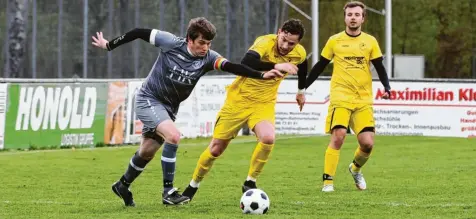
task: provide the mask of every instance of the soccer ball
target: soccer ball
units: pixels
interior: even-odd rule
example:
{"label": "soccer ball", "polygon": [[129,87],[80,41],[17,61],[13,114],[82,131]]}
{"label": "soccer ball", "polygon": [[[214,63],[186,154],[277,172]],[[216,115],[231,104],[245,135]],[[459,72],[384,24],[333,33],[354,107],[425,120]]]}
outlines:
{"label": "soccer ball", "polygon": [[268,195],[263,191],[259,189],[250,189],[243,194],[240,201],[240,207],[243,213],[246,214],[265,214],[269,211],[270,201]]}

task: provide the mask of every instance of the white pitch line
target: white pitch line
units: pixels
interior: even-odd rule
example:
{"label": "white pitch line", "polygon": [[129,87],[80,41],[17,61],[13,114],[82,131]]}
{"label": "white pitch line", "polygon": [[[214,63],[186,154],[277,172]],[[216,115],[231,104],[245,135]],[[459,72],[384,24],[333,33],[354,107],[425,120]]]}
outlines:
{"label": "white pitch line", "polygon": [[[14,201],[4,200],[3,203],[8,204],[19,204],[23,205],[28,204],[36,204],[55,205],[77,205],[77,202],[75,201],[69,202],[65,202],[49,200],[40,200],[20,201]],[[94,201],[88,200],[87,203],[102,204],[120,203],[119,198],[117,201],[109,200],[102,200]]]}
{"label": "white pitch line", "polygon": [[[62,149],[42,150],[20,151],[4,152],[0,152],[0,156],[18,155],[29,154],[40,153],[59,152],[63,151],[72,150],[71,148],[66,148],[68,149]],[[138,145],[127,145],[122,146],[109,146],[103,147],[81,148],[77,148],[76,150],[86,151],[87,150],[108,150],[123,149],[127,149],[133,147],[138,147]],[[294,136],[291,136],[277,137],[276,140],[284,140],[296,138],[303,138],[314,137],[325,136],[323,135],[298,135]],[[240,144],[247,143],[256,142],[256,139],[241,139],[239,140],[235,140],[230,144]],[[185,143],[183,144],[179,144],[180,147],[187,146],[204,146],[204,147],[209,143]]]}
{"label": "white pitch line", "polygon": [[[391,207],[422,207],[420,208],[438,207],[442,208],[449,207],[472,207],[476,206],[474,204],[464,203],[443,203],[425,204],[421,204],[417,203],[411,204],[403,202],[366,202],[366,205],[383,205]],[[295,202],[291,202],[291,204],[298,205],[307,205],[307,204],[315,206],[316,205],[328,205],[328,203],[324,202],[306,202],[308,203],[301,201],[293,201]]]}

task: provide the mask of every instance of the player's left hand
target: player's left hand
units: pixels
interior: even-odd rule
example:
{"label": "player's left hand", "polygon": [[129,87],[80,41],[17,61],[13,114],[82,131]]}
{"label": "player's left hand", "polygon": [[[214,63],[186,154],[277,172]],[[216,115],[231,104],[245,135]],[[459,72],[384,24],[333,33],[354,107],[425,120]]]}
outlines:
{"label": "player's left hand", "polygon": [[269,71],[264,73],[263,76],[264,79],[273,79],[278,77],[282,77],[284,76],[280,71],[273,69]]}
{"label": "player's left hand", "polygon": [[94,36],[92,36],[93,41],[92,44],[97,47],[104,49],[108,50],[107,49],[107,46],[106,46],[108,42],[108,40],[104,39],[103,34],[102,32],[96,32],[97,38]]}
{"label": "player's left hand", "polygon": [[300,110],[301,112],[304,105],[306,100],[305,95],[306,94],[298,94],[300,93],[296,94],[296,100],[300,108]]}
{"label": "player's left hand", "polygon": [[388,100],[389,98],[390,100],[390,90],[388,90],[386,89],[384,94],[382,95],[382,99]]}

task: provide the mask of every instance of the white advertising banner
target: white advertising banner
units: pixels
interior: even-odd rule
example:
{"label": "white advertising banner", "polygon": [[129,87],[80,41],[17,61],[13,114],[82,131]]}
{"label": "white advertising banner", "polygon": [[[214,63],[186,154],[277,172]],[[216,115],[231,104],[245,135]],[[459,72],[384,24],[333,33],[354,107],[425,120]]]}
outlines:
{"label": "white advertising banner", "polygon": [[198,111],[198,135],[201,137],[209,137],[213,135],[213,131],[215,124],[217,115],[219,111],[223,105],[226,98],[226,87],[232,83],[234,79],[232,78],[217,78],[205,77],[200,80],[195,89],[197,97]]}
{"label": "white advertising banner", "polygon": [[472,137],[476,136],[476,85],[469,83],[440,83],[404,82],[391,82],[392,90],[391,100],[382,100],[383,89],[380,83],[374,82],[374,115],[376,122],[376,129],[378,134],[387,135],[409,135],[432,136],[463,137]]}
{"label": "white advertising banner", "polygon": [[[432,136],[465,137],[476,137],[476,85],[468,83],[450,83],[434,82],[430,83],[416,82],[391,82],[392,90],[391,100],[382,100],[383,88],[380,82],[376,81],[373,83],[374,99],[374,113],[377,134],[384,135],[409,135]],[[306,103],[301,113],[296,102],[297,80],[284,80],[279,88],[276,108],[276,134],[324,134],[326,118],[328,113],[330,82],[326,80],[316,81],[306,92]],[[225,78],[203,77],[196,86],[194,91],[187,100],[182,103],[176,120],[177,126],[182,133],[184,137],[208,137],[212,136],[217,114],[224,103],[226,96],[226,86],[232,83],[235,78]],[[129,82],[129,89],[128,109],[127,118],[127,142],[131,143],[140,140],[141,123],[135,116],[133,109],[133,101],[136,89],[140,86],[140,82]]]}
{"label": "white advertising banner", "polygon": [[297,80],[284,80],[279,87],[278,94],[277,103],[275,108],[276,112],[276,125],[275,129],[277,134],[301,134],[305,135],[314,134],[324,134],[325,120],[327,115],[329,83],[313,83],[306,91],[306,103],[301,112],[296,101],[297,86]]}

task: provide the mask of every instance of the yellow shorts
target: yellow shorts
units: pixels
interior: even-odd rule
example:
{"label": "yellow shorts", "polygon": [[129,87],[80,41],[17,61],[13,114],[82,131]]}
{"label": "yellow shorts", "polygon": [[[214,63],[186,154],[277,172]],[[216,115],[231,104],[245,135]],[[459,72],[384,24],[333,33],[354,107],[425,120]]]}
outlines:
{"label": "yellow shorts", "polygon": [[328,115],[327,115],[325,131],[327,134],[331,134],[333,128],[337,126],[341,126],[347,128],[351,128],[355,134],[359,134],[365,128],[374,130],[375,124],[373,114],[373,106],[370,104],[360,104],[338,103],[330,103],[328,110]]}
{"label": "yellow shorts", "polygon": [[251,103],[243,104],[235,104],[225,103],[225,104],[217,115],[214,129],[213,138],[227,140],[235,138],[242,127],[246,122],[251,131],[253,130],[256,124],[262,121],[269,121],[274,127],[275,121],[275,103],[263,103],[255,104]]}

